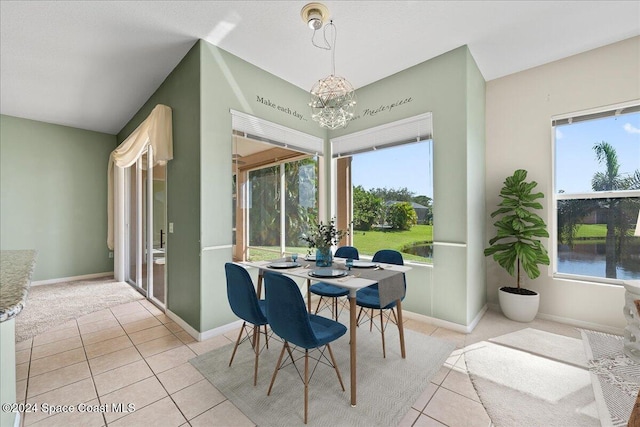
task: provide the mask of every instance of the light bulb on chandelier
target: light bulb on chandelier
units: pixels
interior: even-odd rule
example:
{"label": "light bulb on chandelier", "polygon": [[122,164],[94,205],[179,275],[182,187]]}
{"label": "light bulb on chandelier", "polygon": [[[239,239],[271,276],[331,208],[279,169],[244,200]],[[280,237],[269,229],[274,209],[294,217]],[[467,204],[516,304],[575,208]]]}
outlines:
{"label": "light bulb on chandelier", "polygon": [[[331,20],[328,25],[324,27],[324,38],[325,46],[317,45],[312,36],[312,44],[316,47],[331,51],[332,59],[332,72],[329,76],[319,80],[315,83],[310,92],[311,100],[309,104],[311,108],[311,116],[313,120],[318,122],[320,126],[331,129],[344,128],[354,116],[356,101],[356,95],[353,87],[345,78],[335,75],[335,48],[337,31],[335,26]],[[302,18],[314,31],[314,37],[316,32],[322,25],[328,16],[328,9],[320,3],[310,3],[302,9]],[[328,43],[326,32],[329,27],[333,30],[333,44]]]}

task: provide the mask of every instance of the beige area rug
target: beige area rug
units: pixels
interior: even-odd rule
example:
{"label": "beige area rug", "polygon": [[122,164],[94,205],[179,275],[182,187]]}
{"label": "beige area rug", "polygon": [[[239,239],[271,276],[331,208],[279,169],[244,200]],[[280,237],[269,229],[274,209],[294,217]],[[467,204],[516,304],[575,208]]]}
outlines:
{"label": "beige area rug", "polygon": [[530,328],[521,330],[494,338],[488,340],[491,342],[516,349],[522,350],[554,360],[587,369],[587,359],[582,341],[577,339]]}
{"label": "beige area rug", "polygon": [[125,282],[118,282],[113,279],[103,278],[93,280],[68,282],[56,284],[34,286],[30,287],[24,309],[16,316],[16,343],[33,337],[68,321],[103,309],[145,298]]}
{"label": "beige area rug", "polygon": [[545,426],[574,427],[600,426],[599,416],[589,373],[586,368],[581,367],[586,361],[585,354],[574,350],[582,346],[581,340],[537,330],[525,329],[520,331],[492,339],[493,342],[481,342],[465,348],[465,359],[470,378],[477,392],[479,397],[494,425],[498,427]]}
{"label": "beige area rug", "polygon": [[[312,377],[309,387],[309,426],[396,426],[407,413],[455,347],[453,343],[405,329],[407,359],[401,359],[397,329],[391,325],[385,334],[387,354],[386,360],[382,358],[381,339],[378,331],[369,332],[367,327],[359,327],[357,337],[357,350],[358,354],[357,375],[358,379],[356,408],[350,406],[349,338],[348,333],[331,345],[345,385],[346,392],[341,390],[337,377],[331,367],[320,364]],[[232,367],[227,367],[234,344],[217,349],[191,360],[192,364],[221,392],[259,427],[303,425],[304,407],[304,384],[292,364],[279,371],[271,396],[267,396],[267,389],[283,343],[273,339],[268,350],[264,349],[259,360],[260,365],[257,386],[253,387],[253,352],[246,342],[238,349]],[[302,360],[296,363],[303,372],[305,364]]]}
{"label": "beige area rug", "polygon": [[591,374],[593,388],[603,426],[626,426],[631,414],[640,386],[640,365],[628,357],[623,352],[623,337],[589,330],[580,330],[585,350],[587,354],[589,370]]}

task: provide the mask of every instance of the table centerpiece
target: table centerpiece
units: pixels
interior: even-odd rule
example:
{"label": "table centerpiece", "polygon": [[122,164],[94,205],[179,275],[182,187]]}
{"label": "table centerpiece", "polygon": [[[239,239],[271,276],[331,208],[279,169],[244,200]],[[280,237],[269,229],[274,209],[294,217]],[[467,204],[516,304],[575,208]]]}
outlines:
{"label": "table centerpiece", "polygon": [[313,225],[308,233],[302,235],[302,240],[307,243],[311,254],[311,249],[316,248],[316,265],[319,267],[328,267],[332,265],[332,254],[331,247],[337,245],[342,238],[348,234],[348,232],[343,230],[338,230],[335,223],[335,219],[333,219],[327,224],[321,222]]}

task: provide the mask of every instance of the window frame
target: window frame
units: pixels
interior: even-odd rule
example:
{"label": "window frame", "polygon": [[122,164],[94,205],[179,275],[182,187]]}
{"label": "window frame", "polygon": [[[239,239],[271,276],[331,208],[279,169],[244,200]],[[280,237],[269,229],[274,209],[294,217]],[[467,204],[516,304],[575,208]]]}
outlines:
{"label": "window frame", "polygon": [[[337,165],[338,160],[349,157],[351,158],[372,151],[391,149],[411,144],[424,143],[430,143],[431,158],[429,160],[429,167],[431,174],[431,180],[434,186],[433,159],[435,144],[433,136],[433,112],[427,112],[413,116],[336,137],[330,139],[331,154],[326,156],[331,158],[332,164],[331,188],[337,188],[339,169]],[[350,189],[347,193],[345,200],[338,199],[338,191],[333,192],[331,203],[332,218],[336,216],[336,212],[340,210],[340,203],[347,203],[349,235],[346,239],[346,244],[353,245],[353,188],[352,173],[353,167],[351,163],[348,167],[348,177],[344,180],[350,184]],[[404,259],[406,264],[413,264],[417,266],[434,267],[433,258],[429,261]],[[361,259],[371,259],[372,255],[361,255]],[[434,238],[431,243],[433,248],[437,244]],[[338,224],[345,222],[338,216]],[[362,142],[366,139],[371,142]],[[340,145],[340,149],[335,148]]]}
{"label": "window frame", "polygon": [[589,121],[611,116],[617,116],[626,110],[630,113],[640,111],[640,99],[627,102],[554,116],[551,119],[551,139],[552,143],[551,156],[551,184],[550,188],[551,196],[551,208],[549,213],[548,222],[551,226],[549,238],[551,261],[548,275],[555,279],[575,280],[597,284],[618,285],[623,286],[626,279],[615,279],[603,277],[564,273],[558,271],[558,200],[584,200],[588,199],[595,200],[599,199],[640,197],[640,190],[625,190],[582,193],[557,193],[556,188],[556,170],[557,166],[556,157],[556,127],[560,125],[571,124],[575,121]]}

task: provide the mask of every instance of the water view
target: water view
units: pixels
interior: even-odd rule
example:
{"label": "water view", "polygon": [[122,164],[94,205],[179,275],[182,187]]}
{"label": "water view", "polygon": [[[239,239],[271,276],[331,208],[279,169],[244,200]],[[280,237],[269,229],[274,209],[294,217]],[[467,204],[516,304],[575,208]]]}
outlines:
{"label": "water view", "polygon": [[[558,250],[558,272],[562,273],[598,277],[606,277],[606,266],[605,243],[596,243],[594,244],[583,244],[575,245],[573,250],[565,245],[559,245]],[[618,262],[616,266],[616,278],[622,280],[636,280],[640,279],[640,246],[634,245],[633,250],[630,254]]]}

